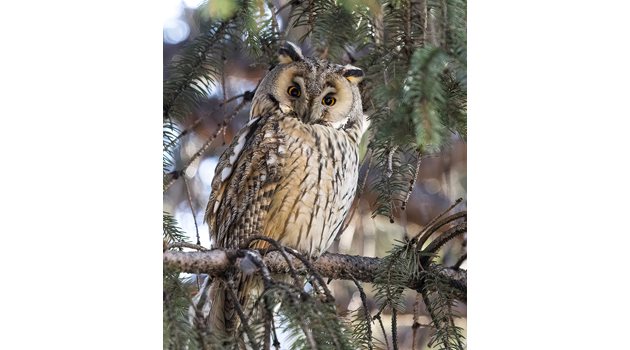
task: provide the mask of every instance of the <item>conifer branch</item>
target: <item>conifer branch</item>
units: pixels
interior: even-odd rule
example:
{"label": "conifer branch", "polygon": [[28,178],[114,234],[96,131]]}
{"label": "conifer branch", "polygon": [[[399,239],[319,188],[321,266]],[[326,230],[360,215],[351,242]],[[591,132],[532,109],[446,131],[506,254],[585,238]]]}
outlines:
{"label": "conifer branch", "polygon": [[209,138],[206,141],[202,146],[187,162],[181,169],[165,175],[164,177],[165,183],[163,191],[167,191],[170,187],[179,177],[183,175],[186,170],[192,163],[203,155],[210,145],[217,137],[218,135],[222,133],[226,130],[227,126],[231,121],[240,111],[248,101],[244,100],[235,107],[235,108],[232,112],[222,123],[221,127]]}
{"label": "conifer branch", "polygon": [[365,327],[366,335],[366,339],[368,350],[373,350],[372,333],[371,325],[373,321],[369,311],[369,308],[367,302],[367,298],[366,294],[359,281],[358,281],[352,276],[350,276],[355,285],[359,291],[362,304],[362,310],[357,311],[363,311],[363,316],[365,319],[366,324]]}
{"label": "conifer branch", "polygon": [[192,324],[196,340],[201,350],[209,350],[209,341],[211,337],[208,330],[206,319],[203,313],[203,308],[208,300],[208,292],[213,280],[211,277],[207,277],[202,286],[199,288],[196,296],[192,298],[188,295],[185,296],[186,300],[189,305],[189,322]]}
{"label": "conifer branch", "polygon": [[[244,258],[246,254],[250,257],[258,254],[250,250],[222,249],[214,249],[203,252],[190,252],[168,251],[164,252],[163,259],[165,268],[172,269],[182,272],[193,273],[205,273],[211,276],[220,276],[235,264],[237,258]],[[312,269],[323,278],[350,280],[354,278],[361,282],[373,283],[378,270],[384,262],[382,258],[378,258],[329,253],[325,253],[312,263]],[[266,254],[260,261],[268,270],[265,274],[274,273],[285,273],[291,269],[287,262],[280,252],[273,251]],[[440,270],[440,274],[455,285],[466,287],[467,270],[446,267]],[[289,255],[289,259],[299,274],[305,274],[309,271],[298,258]],[[423,284],[422,278],[410,276],[406,286],[411,289],[420,291]]]}
{"label": "conifer branch", "polygon": [[289,268],[289,271],[295,282],[298,286],[300,283],[300,278],[298,277],[298,273],[293,265],[291,260],[284,249],[277,241],[267,237],[260,235],[257,235],[250,237],[244,245],[245,247],[249,247],[251,243],[257,240],[261,240],[267,242],[273,246],[276,250],[280,252],[281,256],[285,259]]}
{"label": "conifer branch", "polygon": [[425,250],[426,252],[436,253],[442,246],[455,237],[464,233],[467,231],[467,223],[465,222],[457,225],[451,228],[445,232],[436,239],[429,244]]}
{"label": "conifer branch", "polygon": [[[191,125],[186,128],[179,134],[163,146],[163,152],[167,152],[170,148],[176,144],[178,140],[185,136],[195,129],[204,119],[208,118],[208,114],[203,114],[196,118]],[[219,103],[219,107],[222,107],[237,99],[242,98],[247,102],[251,101],[256,91],[256,89],[252,91],[245,91],[244,93],[230,97]],[[261,79],[258,83],[256,87],[257,88],[260,83]]]}
{"label": "conifer branch", "polygon": [[170,244],[168,244],[167,249],[178,248],[188,248],[195,249],[201,251],[206,251],[210,250],[200,245],[187,242],[174,242]]}
{"label": "conifer branch", "polygon": [[417,241],[418,247],[422,247],[431,235],[445,225],[458,219],[467,217],[467,211],[462,211],[449,216],[439,221],[433,220],[420,232],[411,240]]}
{"label": "conifer branch", "polygon": [[405,210],[406,206],[413,191],[418,177],[420,165],[421,165],[421,159],[422,157],[420,149],[418,149],[415,169],[412,177],[409,181],[409,188],[406,196],[402,203],[401,208],[401,210]]}
{"label": "conifer branch", "polygon": [[306,268],[309,274],[310,274],[315,278],[322,289],[323,289],[326,296],[326,302],[334,303],[334,298],[331,292],[324,281],[323,277],[316,271],[310,261],[301,254],[295,250],[291,248],[286,247],[285,249],[291,254],[299,260]]}
{"label": "conifer branch", "polygon": [[[232,21],[231,19],[221,23],[217,27],[210,30],[204,35],[200,35],[197,39],[198,42],[189,45],[189,50],[195,53],[188,56],[184,56],[181,61],[175,61],[171,63],[170,69],[175,77],[171,77],[166,83],[164,100],[163,119],[172,119],[173,110],[179,100],[185,97],[186,91],[194,91],[192,86],[199,87],[199,84],[194,83],[195,79],[204,76],[203,70],[207,57],[218,42],[224,37],[225,33]],[[178,68],[181,72],[177,72]]]}
{"label": "conifer branch", "polygon": [[179,140],[186,135],[196,128],[201,122],[203,119],[203,115],[197,118],[190,126],[183,130],[176,137],[172,138],[169,142],[165,144],[163,148],[163,152],[167,152],[170,148],[176,144],[178,140]]}
{"label": "conifer branch", "polygon": [[420,326],[420,324],[418,321],[418,316],[420,301],[421,300],[420,293],[416,293],[416,298],[414,303],[413,312],[412,336],[412,350],[416,350],[416,343],[417,331]]}
{"label": "conifer branch", "polygon": [[384,337],[387,349],[388,350],[390,349],[388,338],[383,324],[382,319],[379,312],[373,319],[379,320],[378,321],[379,323]]}
{"label": "conifer branch", "polygon": [[229,279],[227,283],[228,287],[227,290],[241,321],[242,326],[248,338],[253,349],[259,349],[255,341],[255,338],[253,333],[249,326],[248,319],[245,315],[239,302],[238,297],[235,291],[234,283],[233,279]]}

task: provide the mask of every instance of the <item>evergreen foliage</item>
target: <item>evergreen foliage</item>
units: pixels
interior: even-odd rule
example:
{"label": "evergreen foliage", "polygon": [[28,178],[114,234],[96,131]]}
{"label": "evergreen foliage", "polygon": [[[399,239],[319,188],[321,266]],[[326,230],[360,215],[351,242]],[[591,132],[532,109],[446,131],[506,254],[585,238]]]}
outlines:
{"label": "evergreen foliage", "polygon": [[[372,208],[374,216],[384,215],[394,222],[404,208],[417,175],[417,164],[423,156],[441,150],[454,137],[466,138],[466,0],[460,0],[333,0],[311,1],[234,0],[206,2],[194,13],[199,32],[168,65],[163,86],[163,173],[165,186],[183,173],[186,167],[176,151],[189,130],[182,128],[201,104],[208,100],[209,92],[221,85],[226,60],[246,55],[253,63],[271,66],[276,63],[276,52],[282,41],[288,39],[306,47],[305,53],[361,67],[366,74],[361,86],[365,114],[369,115],[370,125],[366,137],[373,164],[371,191],[376,194]],[[200,287],[191,280],[182,279],[176,271],[164,271],[164,347],[170,349],[208,349],[219,345],[229,348],[249,347],[262,348],[277,340],[276,331],[281,329],[291,335],[291,348],[373,349],[384,347],[372,334],[372,320],[364,305],[346,317],[339,316],[325,292],[325,286],[313,280],[310,293],[275,278],[269,283],[252,310],[244,310],[250,322],[242,322],[238,331],[244,340],[216,339],[191,325],[189,314],[193,295]],[[397,243],[385,258],[386,263],[375,278],[376,302],[382,308],[404,312],[404,293],[411,278],[421,276],[425,282],[421,293],[431,315],[435,332],[430,345],[436,349],[463,349],[465,342],[460,328],[455,325],[453,307],[457,294],[440,277],[438,263],[426,264],[427,257],[436,253],[423,250],[415,240]],[[163,213],[165,245],[186,241],[186,237],[170,214]],[[280,23],[279,12],[288,13],[288,23]]]}
{"label": "evergreen foliage", "polygon": [[438,273],[441,267],[438,265],[433,265],[423,273],[424,281],[422,295],[428,310],[431,315],[432,325],[436,331],[428,345],[438,349],[463,349],[465,342],[464,338],[462,334],[462,329],[454,324],[453,317],[454,313],[453,308],[456,301],[456,292],[450,284]]}
{"label": "evergreen foliage", "polygon": [[[188,309],[190,304],[189,297],[192,289],[189,283],[179,277],[180,274],[176,271],[167,271],[165,270],[163,274],[163,340],[164,348],[173,349],[197,349],[192,340],[197,337],[190,325],[188,319]],[[175,219],[169,213],[163,212],[163,238],[165,244],[171,244],[177,242],[186,242],[187,238],[184,232],[179,228]]]}

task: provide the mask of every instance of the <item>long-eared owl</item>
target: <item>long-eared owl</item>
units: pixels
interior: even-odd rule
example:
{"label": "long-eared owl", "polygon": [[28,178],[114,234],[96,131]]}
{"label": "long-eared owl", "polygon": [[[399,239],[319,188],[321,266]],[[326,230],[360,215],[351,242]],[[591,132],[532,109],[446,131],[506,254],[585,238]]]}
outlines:
{"label": "long-eared owl", "polygon": [[[260,84],[253,99],[249,122],[237,133],[228,149],[220,157],[212,183],[212,190],[206,211],[213,247],[238,248],[252,235],[261,234],[315,258],[329,248],[353,201],[358,180],[359,146],[365,123],[360,94],[357,85],[363,77],[362,69],[349,65],[340,65],[316,58],[304,57],[298,46],[288,42],[279,51],[279,64],[269,71]],[[212,328],[228,331],[239,323],[221,280],[211,286]],[[240,302],[244,304],[251,292],[250,277],[236,276],[236,285]],[[251,248],[265,248],[267,243],[259,241]]]}

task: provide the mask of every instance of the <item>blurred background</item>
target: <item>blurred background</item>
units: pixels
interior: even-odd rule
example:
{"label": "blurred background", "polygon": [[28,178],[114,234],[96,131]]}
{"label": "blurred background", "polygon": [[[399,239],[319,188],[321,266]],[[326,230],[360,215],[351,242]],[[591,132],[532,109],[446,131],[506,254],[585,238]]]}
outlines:
{"label": "blurred background", "polygon": [[[246,123],[249,115],[249,103],[245,103],[239,111],[235,108],[243,101],[242,97],[234,98],[254,89],[269,68],[265,62],[257,62],[256,57],[232,54],[224,59],[225,77],[220,84],[207,90],[207,100],[177,128],[188,131],[175,146],[172,170],[181,169],[204,145],[212,137],[216,137],[188,167],[184,175],[175,180],[164,194],[164,211],[171,213],[189,237],[191,242],[199,242],[206,247],[210,247],[208,227],[203,221],[205,209],[210,193],[210,186],[219,155],[223,152],[235,133]],[[376,174],[372,171],[368,177],[366,186],[356,205],[356,210],[345,230],[335,241],[329,251],[347,254],[377,257],[385,256],[395,241],[414,236],[433,218],[445,210],[459,198],[465,199],[456,210],[466,210],[466,143],[453,134],[451,144],[438,153],[422,157],[417,178],[405,210],[397,210],[393,224],[388,217],[380,216],[372,217],[373,207],[376,198],[370,190],[370,184]],[[165,68],[184,46],[200,32],[193,18],[194,11],[203,3],[199,0],[162,0],[163,30],[163,60]],[[360,306],[359,292],[351,281],[333,281],[330,285],[336,299],[338,311],[343,314]],[[407,289],[407,313],[398,315],[400,348],[411,348],[411,329],[416,293]],[[442,251],[441,262],[452,266],[465,251],[465,236],[453,240]],[[422,325],[429,325],[430,319],[422,301],[418,307],[418,322]],[[429,328],[420,326],[416,344],[426,346],[429,336]],[[455,321],[457,325],[466,329],[466,305],[458,305],[458,313],[463,317]],[[279,30],[284,30],[288,21],[288,11],[281,11],[278,16]],[[371,299],[371,286],[366,283],[365,288],[372,314],[376,313],[376,306]],[[387,324],[389,315],[385,311],[383,319],[387,333],[392,329]],[[301,44],[305,55],[310,53],[308,40]],[[287,39],[299,38],[299,34],[288,31]],[[382,338],[382,332],[374,326],[374,336]],[[281,8],[287,1],[274,1],[276,8]],[[234,115],[224,129],[220,129],[227,117]],[[164,79],[168,80],[168,71],[164,69]],[[365,174],[365,163],[361,175]],[[466,261],[461,267],[466,268]]]}

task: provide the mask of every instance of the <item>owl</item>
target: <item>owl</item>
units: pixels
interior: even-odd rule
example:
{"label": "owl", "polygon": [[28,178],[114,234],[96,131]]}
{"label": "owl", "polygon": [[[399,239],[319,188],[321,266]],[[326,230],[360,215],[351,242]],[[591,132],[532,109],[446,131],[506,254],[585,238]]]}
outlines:
{"label": "owl", "polygon": [[[363,79],[363,70],[350,65],[340,65],[316,58],[304,57],[299,47],[287,41],[279,50],[279,62],[262,80],[253,98],[249,121],[235,136],[230,146],[220,157],[212,183],[212,188],[206,212],[213,247],[238,248],[253,235],[265,235],[314,258],[326,251],[332,243],[353,201],[358,181],[359,147],[366,121],[357,84]],[[238,324],[238,318],[224,282],[217,279],[210,288],[212,317],[209,321],[213,329],[230,333]],[[239,302],[244,306],[252,292],[252,276],[234,276]],[[249,248],[266,248],[267,242],[257,241]]]}

